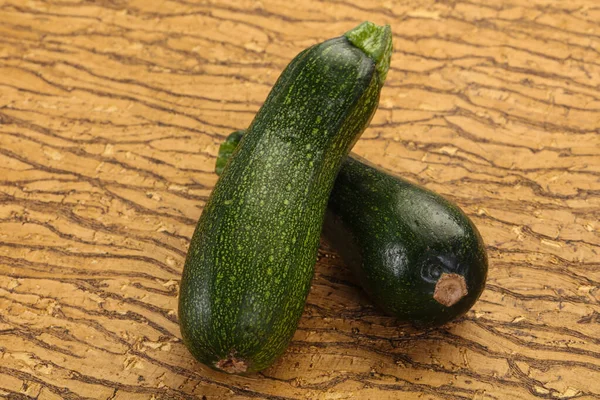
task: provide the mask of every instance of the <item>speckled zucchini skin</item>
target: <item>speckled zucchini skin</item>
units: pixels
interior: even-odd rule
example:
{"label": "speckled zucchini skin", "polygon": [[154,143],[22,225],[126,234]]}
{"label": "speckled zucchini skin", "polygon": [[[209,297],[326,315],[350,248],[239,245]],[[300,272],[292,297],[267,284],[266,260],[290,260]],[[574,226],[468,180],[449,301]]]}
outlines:
{"label": "speckled zucchini skin", "polygon": [[[486,252],[481,236],[471,221],[458,207],[432,191],[386,172],[355,155],[351,155],[343,162],[330,197],[323,230],[323,234],[357,275],[359,283],[381,309],[401,320],[424,326],[434,326],[443,324],[463,314],[472,307],[484,289],[488,267]],[[464,277],[467,293],[457,303],[447,306],[442,304],[434,298],[435,289],[442,274],[454,274]],[[233,149],[244,133],[238,131],[230,135],[219,154],[221,164],[225,163],[229,156],[226,151]]]}
{"label": "speckled zucchini skin", "polygon": [[298,55],[283,72],[224,169],[203,211],[190,244],[181,282],[179,304],[179,321],[184,342],[196,359],[211,367],[231,372],[250,372],[266,368],[284,351],[296,328],[303,309],[314,270],[320,233],[328,198],[341,163],[374,114],[383,82],[380,65],[343,36],[311,47]]}

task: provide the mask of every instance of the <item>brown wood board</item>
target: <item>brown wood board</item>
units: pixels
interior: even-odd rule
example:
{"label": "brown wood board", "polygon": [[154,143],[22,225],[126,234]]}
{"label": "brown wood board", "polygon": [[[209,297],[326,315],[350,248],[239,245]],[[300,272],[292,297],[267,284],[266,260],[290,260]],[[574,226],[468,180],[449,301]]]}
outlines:
{"label": "brown wood board", "polygon": [[[557,1],[543,0],[260,1],[120,0],[84,1],[0,0],[0,397],[10,399],[217,399],[221,398],[322,399],[600,399],[600,3],[596,0]],[[331,249],[323,245],[304,316],[287,352],[272,368],[245,378],[217,373],[194,361],[181,342],[177,319],[177,289],[188,243],[203,205],[217,179],[213,171],[218,145],[229,132],[248,126],[282,69],[303,48],[344,32],[364,20],[392,25],[395,51],[378,112],[354,152],[454,200],[474,219],[486,242],[491,263],[487,288],[472,311],[455,323],[425,333],[400,324],[371,306],[349,271]]]}

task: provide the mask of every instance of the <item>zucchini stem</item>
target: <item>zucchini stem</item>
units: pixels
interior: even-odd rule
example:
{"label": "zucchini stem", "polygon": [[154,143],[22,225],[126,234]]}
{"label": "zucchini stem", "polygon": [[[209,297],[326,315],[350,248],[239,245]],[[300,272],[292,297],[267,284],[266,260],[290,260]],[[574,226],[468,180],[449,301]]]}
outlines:
{"label": "zucchini stem", "polygon": [[449,307],[453,306],[455,304],[468,294],[466,282],[463,276],[455,273],[442,273],[435,287],[433,298],[444,306]]}
{"label": "zucchini stem", "polygon": [[369,21],[365,21],[353,29],[343,34],[352,44],[360,49],[370,58],[375,62],[378,73],[380,87],[384,83],[389,69],[392,51],[392,33],[389,25],[379,26]]}

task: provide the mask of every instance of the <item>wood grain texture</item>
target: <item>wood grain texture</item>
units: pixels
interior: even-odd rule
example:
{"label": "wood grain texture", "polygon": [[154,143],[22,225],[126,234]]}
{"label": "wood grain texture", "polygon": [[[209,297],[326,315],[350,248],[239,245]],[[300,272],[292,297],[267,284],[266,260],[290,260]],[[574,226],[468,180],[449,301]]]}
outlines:
{"label": "wood grain texture", "polygon": [[[600,23],[600,5],[597,0],[416,0],[376,1],[120,0],[84,1],[0,0],[0,397],[8,399],[405,399],[600,399]],[[378,113],[354,151],[456,201],[472,217],[487,243],[490,259],[489,283],[480,301],[465,318],[444,327],[424,333],[399,324],[372,307],[338,257],[324,244],[304,315],[290,348],[274,367],[249,377],[225,376],[196,363],[181,343],[176,314],[178,284],[189,239],[216,177],[212,172],[218,145],[229,132],[247,126],[286,63],[304,47],[339,34],[366,19],[393,25],[395,52]]]}

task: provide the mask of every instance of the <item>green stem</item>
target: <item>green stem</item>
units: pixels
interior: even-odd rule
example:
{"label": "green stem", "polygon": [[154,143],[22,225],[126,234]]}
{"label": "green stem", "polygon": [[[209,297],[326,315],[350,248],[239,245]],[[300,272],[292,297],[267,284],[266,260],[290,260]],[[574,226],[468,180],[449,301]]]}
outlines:
{"label": "green stem", "polygon": [[389,69],[392,50],[392,33],[389,25],[379,26],[369,21],[365,21],[353,29],[345,33],[345,37],[355,46],[364,51],[366,55],[374,61],[378,72],[380,86],[384,83]]}

